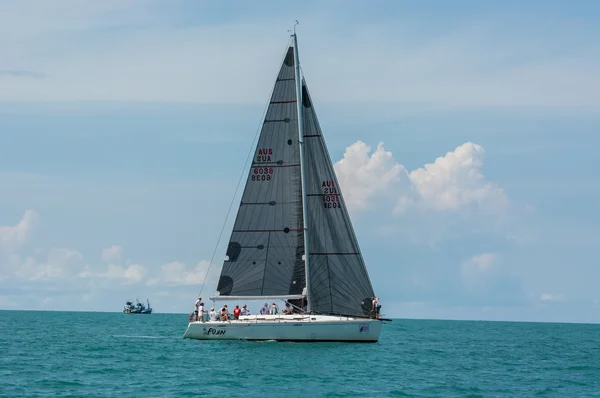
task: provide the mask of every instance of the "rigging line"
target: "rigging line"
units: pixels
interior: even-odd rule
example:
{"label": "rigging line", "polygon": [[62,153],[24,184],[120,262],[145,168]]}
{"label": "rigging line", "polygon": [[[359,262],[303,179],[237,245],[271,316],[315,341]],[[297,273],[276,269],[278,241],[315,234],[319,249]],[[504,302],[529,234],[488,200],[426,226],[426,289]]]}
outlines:
{"label": "rigging line", "polygon": [[[213,262],[225,228],[228,220],[242,181],[244,176],[247,172],[248,163],[255,148],[255,143],[257,140],[262,129],[266,115],[268,111],[275,87],[279,76],[279,71],[272,86],[272,91],[267,102],[260,120],[256,133],[252,142],[235,190],[234,194],[232,198],[224,221],[216,244],[206,271],[204,275],[200,291],[197,297],[200,297],[204,288],[207,277]],[[279,70],[281,70],[281,67],[287,55],[291,40],[290,40],[280,63]]]}

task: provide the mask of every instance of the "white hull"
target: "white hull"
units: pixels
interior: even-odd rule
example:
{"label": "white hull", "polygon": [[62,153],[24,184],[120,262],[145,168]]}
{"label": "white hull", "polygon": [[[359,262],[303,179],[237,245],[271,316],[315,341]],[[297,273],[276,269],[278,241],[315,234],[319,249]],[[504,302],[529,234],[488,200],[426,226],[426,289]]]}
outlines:
{"label": "white hull", "polygon": [[288,341],[316,341],[377,342],[380,334],[382,321],[375,319],[368,319],[322,315],[261,315],[241,316],[239,320],[224,321],[190,322],[183,338],[206,340],[265,340]]}

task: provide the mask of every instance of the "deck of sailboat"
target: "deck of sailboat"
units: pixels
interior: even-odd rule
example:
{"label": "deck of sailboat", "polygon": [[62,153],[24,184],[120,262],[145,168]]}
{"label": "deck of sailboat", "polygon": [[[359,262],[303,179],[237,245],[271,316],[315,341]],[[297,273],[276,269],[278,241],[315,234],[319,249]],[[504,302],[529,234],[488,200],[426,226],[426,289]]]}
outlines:
{"label": "deck of sailboat", "polygon": [[354,317],[350,316],[322,315],[296,314],[286,315],[288,314],[264,315],[256,314],[258,315],[252,315],[240,316],[239,319],[232,319],[225,321],[195,321],[190,323],[196,323],[208,325],[222,325],[230,323],[246,323],[250,322],[255,323],[280,323],[319,322],[364,322],[373,321],[376,319]]}

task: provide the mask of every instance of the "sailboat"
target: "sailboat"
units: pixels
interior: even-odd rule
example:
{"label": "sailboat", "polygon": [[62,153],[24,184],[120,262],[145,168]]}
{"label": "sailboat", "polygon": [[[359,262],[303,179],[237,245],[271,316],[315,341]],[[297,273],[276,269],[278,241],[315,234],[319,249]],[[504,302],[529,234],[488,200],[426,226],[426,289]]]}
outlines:
{"label": "sailboat", "polygon": [[292,314],[276,314],[242,315],[235,319],[195,321],[192,317],[183,338],[226,340],[329,341],[378,342],[383,321],[372,310],[373,289],[320,127],[306,81],[301,74],[298,53],[298,42],[295,30],[291,37],[272,92],[227,249],[215,296],[209,298],[214,301],[285,300],[295,308]]}

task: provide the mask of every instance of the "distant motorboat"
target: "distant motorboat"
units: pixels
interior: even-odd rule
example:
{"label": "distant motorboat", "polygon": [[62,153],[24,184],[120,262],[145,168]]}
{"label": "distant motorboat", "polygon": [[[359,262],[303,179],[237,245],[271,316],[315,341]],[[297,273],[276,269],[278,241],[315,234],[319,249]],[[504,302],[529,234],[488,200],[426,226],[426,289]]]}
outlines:
{"label": "distant motorboat", "polygon": [[152,313],[152,309],[150,305],[148,298],[147,300],[147,306],[141,303],[137,299],[135,305],[132,301],[127,301],[124,307],[123,312],[123,313],[130,314],[150,314]]}

